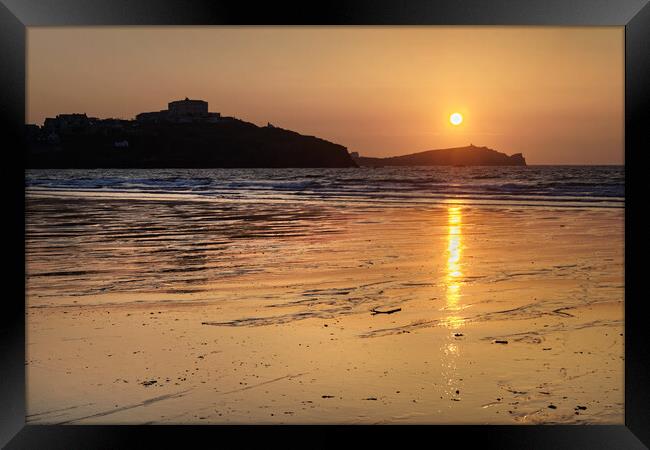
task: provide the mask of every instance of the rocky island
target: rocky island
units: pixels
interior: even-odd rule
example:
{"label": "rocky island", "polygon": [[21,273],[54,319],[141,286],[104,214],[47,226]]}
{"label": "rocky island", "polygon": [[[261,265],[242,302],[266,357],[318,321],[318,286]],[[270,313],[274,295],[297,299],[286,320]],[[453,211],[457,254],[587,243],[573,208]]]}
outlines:
{"label": "rocky island", "polygon": [[478,147],[471,145],[470,146],[426,151],[406,155],[382,158],[368,157],[363,157],[353,153],[353,157],[360,166],[382,167],[380,166],[526,166],[526,161],[521,153],[517,153],[510,156],[485,147]]}

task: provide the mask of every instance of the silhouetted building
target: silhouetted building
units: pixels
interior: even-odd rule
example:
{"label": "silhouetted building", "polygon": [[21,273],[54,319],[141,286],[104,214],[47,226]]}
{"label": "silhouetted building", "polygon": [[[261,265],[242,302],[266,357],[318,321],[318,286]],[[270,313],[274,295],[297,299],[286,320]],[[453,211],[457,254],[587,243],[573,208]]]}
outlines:
{"label": "silhouetted building", "polygon": [[208,114],[208,102],[201,100],[190,100],[188,97],[183,100],[168,102],[168,108],[170,116],[175,117],[200,117]]}
{"label": "silhouetted building", "polygon": [[129,126],[132,122],[128,120],[111,118],[106,119],[97,119],[93,122],[93,126],[104,129],[122,130]]}
{"label": "silhouetted building", "polygon": [[221,117],[220,113],[212,113],[208,111],[208,102],[201,100],[193,100],[186,98],[183,100],[173,101],[168,103],[168,109],[155,112],[149,112],[141,113],[136,116],[137,121],[143,123],[158,123],[165,122],[184,123],[207,122],[217,122]]}
{"label": "silhouetted building", "polygon": [[89,127],[92,124],[86,114],[78,114],[61,114],[56,116],[56,118],[46,118],[44,122],[44,127],[47,131],[59,133],[74,129],[75,130]]}
{"label": "silhouetted building", "polygon": [[168,120],[168,111],[166,110],[155,112],[147,112],[141,113],[136,115],[136,120],[141,123],[159,123],[164,122]]}

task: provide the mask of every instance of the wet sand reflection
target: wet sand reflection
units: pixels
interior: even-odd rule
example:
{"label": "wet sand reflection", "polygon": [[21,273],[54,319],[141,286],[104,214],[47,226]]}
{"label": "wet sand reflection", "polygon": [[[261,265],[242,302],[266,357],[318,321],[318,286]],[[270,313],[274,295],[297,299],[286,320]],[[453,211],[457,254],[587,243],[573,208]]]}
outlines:
{"label": "wet sand reflection", "polygon": [[446,289],[446,304],[445,309],[451,314],[444,319],[446,324],[449,328],[456,329],[463,325],[464,320],[456,314],[461,308],[460,301],[461,297],[462,273],[461,267],[462,245],[462,208],[459,206],[450,205],[447,210],[448,219],[447,236],[447,261],[445,277]]}
{"label": "wet sand reflection", "polygon": [[[456,314],[462,308],[460,303],[461,297],[462,273],[461,267],[462,245],[462,210],[460,206],[449,205],[447,209],[448,222],[447,229],[447,246],[446,253],[447,261],[445,274],[446,292],[446,300],[445,309],[449,314],[444,320],[444,324],[450,329],[455,330],[453,334],[457,334],[465,320]],[[445,393],[452,400],[458,401],[457,370],[457,359],[459,355],[459,348],[453,336],[449,335],[442,345],[441,350],[441,367],[443,376],[446,380]]]}

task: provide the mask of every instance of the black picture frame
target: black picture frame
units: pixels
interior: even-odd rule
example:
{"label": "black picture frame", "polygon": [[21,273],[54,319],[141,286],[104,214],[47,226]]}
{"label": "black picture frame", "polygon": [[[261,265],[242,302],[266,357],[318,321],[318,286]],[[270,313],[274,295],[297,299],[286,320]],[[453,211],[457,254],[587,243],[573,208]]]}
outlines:
{"label": "black picture frame", "polygon": [[118,448],[176,444],[185,448],[204,438],[213,446],[225,445],[227,438],[234,438],[244,445],[257,435],[287,443],[299,442],[295,436],[313,433],[307,445],[334,446],[360,428],[312,426],[297,429],[284,426],[267,427],[181,426],[47,426],[25,425],[25,357],[24,152],[26,26],[156,25],[436,25],[625,26],[625,236],[625,426],[437,426],[361,427],[367,439],[389,443],[391,439],[413,439],[413,433],[434,445],[449,441],[457,448],[471,442],[487,448],[646,448],[650,443],[650,408],[649,335],[644,312],[646,299],[641,290],[643,252],[638,244],[643,241],[641,216],[645,203],[641,189],[645,132],[650,126],[650,7],[647,0],[458,0],[436,1],[410,0],[318,1],[311,3],[183,0],[0,0],[0,98],[3,199],[10,209],[3,221],[6,228],[6,281],[9,287],[2,306],[0,345],[2,356],[0,375],[0,444],[10,449],[29,448]]}

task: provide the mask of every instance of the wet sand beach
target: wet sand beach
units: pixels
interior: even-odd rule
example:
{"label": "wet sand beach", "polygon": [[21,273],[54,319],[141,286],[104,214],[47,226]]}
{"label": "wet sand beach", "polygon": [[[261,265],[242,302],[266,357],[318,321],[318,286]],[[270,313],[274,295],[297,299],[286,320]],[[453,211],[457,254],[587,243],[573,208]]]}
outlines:
{"label": "wet sand beach", "polygon": [[623,424],[624,316],[624,209],[614,208],[472,204],[445,200],[433,205],[408,206],[318,201],[288,202],[179,199],[163,195],[132,196],[30,191],[27,196],[27,422],[33,424],[330,423]]}

